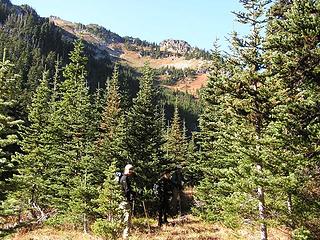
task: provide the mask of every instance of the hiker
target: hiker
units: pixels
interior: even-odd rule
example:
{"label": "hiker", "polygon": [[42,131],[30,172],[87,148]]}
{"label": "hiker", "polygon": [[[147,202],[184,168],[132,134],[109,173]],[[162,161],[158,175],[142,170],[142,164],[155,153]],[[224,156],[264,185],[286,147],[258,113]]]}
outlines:
{"label": "hiker", "polygon": [[121,202],[120,207],[123,211],[123,219],[125,226],[122,237],[124,238],[122,239],[128,239],[129,233],[130,233],[131,223],[132,212],[135,194],[133,190],[132,191],[131,180],[132,178],[134,173],[132,164],[127,164],[124,169],[124,173],[120,179],[120,183],[122,187],[124,193],[125,199],[125,201]]}
{"label": "hiker", "polygon": [[165,170],[161,175],[160,179],[158,181],[158,187],[159,207],[159,211],[158,226],[161,227],[163,223],[164,224],[168,223],[167,218],[168,213],[169,209],[170,198],[172,194],[172,183],[170,179],[170,170]]}
{"label": "hiker", "polygon": [[173,215],[176,215],[178,212],[180,217],[182,213],[181,203],[183,183],[182,167],[181,165],[177,165],[175,170],[173,174],[172,175],[171,179],[173,186],[173,191],[172,189],[173,194],[171,203],[172,207]]}

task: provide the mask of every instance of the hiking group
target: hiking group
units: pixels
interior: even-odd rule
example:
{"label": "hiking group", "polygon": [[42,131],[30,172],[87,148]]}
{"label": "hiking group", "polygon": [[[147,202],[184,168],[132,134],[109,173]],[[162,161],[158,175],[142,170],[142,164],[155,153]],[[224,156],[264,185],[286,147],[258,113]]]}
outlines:
{"label": "hiking group", "polygon": [[[182,213],[181,205],[182,189],[183,185],[182,166],[178,164],[171,175],[171,169],[167,169],[160,174],[160,178],[158,180],[154,185],[154,191],[157,196],[158,202],[158,226],[160,227],[164,224],[168,223],[167,217],[171,213],[172,216],[179,214],[180,217]],[[134,170],[133,165],[127,164],[124,169],[123,174],[120,179],[120,183],[125,197],[125,201],[121,202],[120,207],[123,211],[123,221],[125,225],[122,236],[124,240],[128,238],[131,226],[131,219],[134,206],[134,200],[136,195],[132,187],[132,178],[134,174]]]}

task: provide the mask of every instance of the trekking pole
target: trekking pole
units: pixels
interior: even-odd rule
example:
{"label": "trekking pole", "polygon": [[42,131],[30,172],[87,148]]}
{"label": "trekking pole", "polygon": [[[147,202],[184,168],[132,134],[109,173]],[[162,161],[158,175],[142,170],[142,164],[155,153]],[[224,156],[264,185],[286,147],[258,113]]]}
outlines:
{"label": "trekking pole", "polygon": [[179,201],[178,199],[179,207],[178,205],[179,209],[179,220],[181,218],[182,214],[181,198],[181,191],[180,189],[178,195]]}
{"label": "trekking pole", "polygon": [[132,213],[132,217],[134,217],[135,204],[135,200],[133,200],[132,203],[132,210],[131,208]]}
{"label": "trekking pole", "polygon": [[147,220],[148,227],[149,233],[150,235],[151,229],[150,225],[147,211],[145,206],[145,202],[143,200],[142,202],[143,206],[145,215]]}

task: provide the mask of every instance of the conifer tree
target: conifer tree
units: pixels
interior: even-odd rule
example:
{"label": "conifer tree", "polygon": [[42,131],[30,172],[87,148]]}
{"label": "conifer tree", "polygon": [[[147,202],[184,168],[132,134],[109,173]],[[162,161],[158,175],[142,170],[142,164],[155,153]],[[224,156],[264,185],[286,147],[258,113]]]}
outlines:
{"label": "conifer tree", "polygon": [[[266,127],[270,121],[268,117],[273,105],[269,102],[273,85],[265,75],[264,62],[262,57],[264,41],[261,32],[265,23],[265,8],[270,1],[248,0],[250,1],[241,1],[246,11],[235,13],[239,22],[250,25],[251,34],[241,39],[235,32],[232,37],[233,53],[228,59],[228,63],[221,69],[221,64],[214,70],[209,81],[205,97],[207,103],[205,112],[201,119],[201,132],[203,139],[201,146],[204,153],[203,164],[206,176],[199,187],[200,197],[208,204],[203,207],[211,214],[209,216],[214,219],[221,219],[230,223],[239,224],[245,218],[257,219],[261,224],[261,239],[267,239],[265,193],[269,172],[265,167],[268,159],[268,155],[263,147],[264,133]],[[214,196],[212,201],[207,196]],[[256,213],[253,209],[259,209]],[[204,192],[208,190],[209,194]]]}
{"label": "conifer tree", "polygon": [[124,111],[121,107],[121,98],[118,81],[119,75],[118,70],[118,66],[116,63],[114,70],[112,78],[108,85],[104,109],[102,114],[102,118],[100,124],[100,134],[96,153],[96,157],[98,160],[99,169],[96,171],[101,173],[101,179],[98,181],[102,183],[104,180],[104,175],[103,173],[113,162],[118,169],[122,169],[126,162],[127,156],[125,144],[126,134],[126,127],[124,115]]}
{"label": "conifer tree", "polygon": [[98,140],[99,134],[99,130],[98,130],[100,126],[102,114],[105,103],[105,93],[104,89],[100,88],[100,86],[98,86],[94,93],[92,97],[92,104],[93,108],[92,113],[94,121],[94,126],[95,126],[97,130],[96,131],[97,135],[96,137]]}
{"label": "conifer tree", "polygon": [[116,239],[120,235],[123,226],[122,225],[123,211],[120,207],[120,202],[124,201],[123,190],[121,189],[121,185],[116,183],[114,174],[116,170],[115,163],[111,163],[108,167],[105,168],[105,173],[106,177],[102,187],[99,191],[99,197],[96,201],[99,207],[96,210],[100,216],[92,226],[93,230],[96,234],[109,239]]}
{"label": "conifer tree", "polygon": [[45,137],[46,129],[49,123],[51,96],[51,91],[48,86],[48,72],[45,71],[38,87],[29,108],[28,121],[30,125],[21,128],[20,134],[22,138],[20,143],[23,153],[17,154],[16,158],[19,163],[19,173],[16,177],[15,182],[20,188],[17,194],[20,200],[27,204],[31,204],[29,207],[35,211],[40,211],[41,215],[44,216],[43,209],[47,207],[52,207],[52,199],[49,197],[53,195],[51,186],[49,170],[52,166],[50,162],[51,158],[49,155],[46,147],[47,143]]}
{"label": "conifer tree", "polygon": [[102,121],[100,125],[101,132],[101,141],[104,141],[104,137],[108,137],[112,138],[113,137],[109,135],[112,135],[114,131],[114,127],[117,125],[117,121],[119,117],[121,114],[121,106],[120,108],[121,100],[119,90],[118,82],[119,74],[118,66],[116,63],[114,70],[112,78],[109,84],[108,85],[106,99],[106,105],[102,114]]}
{"label": "conifer tree", "polygon": [[[202,202],[200,208],[193,209],[201,216],[210,220],[219,220],[224,218],[218,214],[222,209],[219,205],[219,201],[222,201],[223,195],[220,199],[219,192],[216,188],[217,180],[223,175],[219,174],[219,169],[223,169],[227,166],[227,161],[223,159],[226,150],[222,148],[223,135],[223,131],[226,131],[228,122],[228,117],[225,113],[225,109],[223,101],[223,96],[225,92],[228,79],[228,68],[227,63],[220,53],[217,43],[215,43],[214,50],[212,56],[212,67],[206,88],[202,92],[202,97],[204,104],[204,110],[200,117],[200,133],[194,133],[195,141],[200,143],[196,164],[191,165],[193,172],[200,172],[201,177],[200,178],[201,181],[197,188],[196,200]],[[221,143],[221,149],[219,146]]]}
{"label": "conifer tree", "polygon": [[320,10],[320,4],[316,1],[278,1],[271,10],[267,34],[267,45],[268,50],[266,54],[267,61],[270,62],[270,74],[281,83],[281,93],[276,99],[278,103],[272,114],[274,119],[273,125],[270,129],[271,142],[270,146],[275,154],[275,160],[273,166],[276,171],[274,173],[277,177],[275,195],[284,196],[278,206],[278,210],[282,217],[281,220],[293,228],[307,225],[315,220],[319,214],[315,207],[317,200],[312,196],[317,187],[316,180],[319,173],[317,167],[319,156],[319,144],[316,136],[319,136],[319,63],[320,59],[319,48],[319,28],[320,20],[317,14]]}
{"label": "conifer tree", "polygon": [[90,207],[91,200],[96,194],[96,189],[92,186],[93,176],[94,162],[92,161],[93,153],[94,126],[91,111],[92,109],[89,96],[89,92],[86,81],[87,74],[86,67],[87,58],[83,54],[83,43],[77,40],[74,44],[74,49],[70,54],[70,63],[63,69],[64,82],[60,85],[58,93],[59,93],[58,100],[53,104],[54,111],[51,118],[52,124],[52,128],[50,132],[54,134],[52,140],[52,149],[54,152],[55,161],[52,173],[59,195],[61,201],[58,207],[64,211],[69,209],[73,214],[69,215],[76,222],[83,224],[84,232],[87,228],[87,216],[93,207]]}
{"label": "conifer tree", "polygon": [[164,148],[165,148],[166,153],[165,157],[168,162],[169,166],[173,167],[178,164],[180,165],[184,165],[186,164],[187,152],[187,143],[185,135],[185,133],[182,128],[182,124],[179,115],[177,104],[175,104],[174,114],[172,120],[171,126],[169,127],[167,137]]}
{"label": "conifer tree", "polygon": [[139,180],[138,182],[140,187],[145,187],[150,189],[158,176],[157,174],[166,166],[161,166],[163,159],[163,155],[162,148],[163,140],[161,128],[162,124],[161,119],[161,114],[158,100],[158,90],[154,84],[154,76],[152,71],[149,66],[144,66],[143,70],[143,74],[140,80],[140,89],[137,96],[134,100],[134,104],[128,115],[128,153],[129,159],[135,167]]}
{"label": "conifer tree", "polygon": [[4,51],[3,58],[0,64],[0,187],[2,190],[0,194],[0,201],[5,199],[6,195],[11,188],[9,182],[13,175],[16,171],[16,163],[14,162],[13,155],[17,147],[18,138],[17,133],[18,128],[17,126],[22,123],[22,121],[14,118],[13,109],[17,103],[15,94],[19,92],[17,88],[19,81],[19,75],[13,73],[14,64],[6,59],[5,49]]}
{"label": "conifer tree", "polygon": [[199,152],[198,147],[195,141],[195,134],[194,132],[189,140],[188,139],[187,146],[187,150],[186,167],[184,171],[184,177],[187,182],[186,184],[188,184],[192,186],[194,186],[198,185],[200,180],[203,179],[203,174],[201,170],[199,158]]}

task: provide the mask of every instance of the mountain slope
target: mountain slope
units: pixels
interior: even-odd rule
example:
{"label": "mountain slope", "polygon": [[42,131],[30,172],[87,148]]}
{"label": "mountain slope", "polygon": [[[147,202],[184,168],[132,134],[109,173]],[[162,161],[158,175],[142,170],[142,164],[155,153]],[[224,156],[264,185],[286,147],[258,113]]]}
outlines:
{"label": "mountain slope", "polygon": [[[127,37],[122,37],[102,27],[95,24],[84,25],[80,23],[73,23],[62,19],[58,17],[51,16],[50,21],[62,29],[66,32],[64,39],[71,42],[73,38],[82,38],[96,48],[96,58],[103,58],[106,51],[113,61],[117,61],[135,68],[141,68],[147,61],[152,68],[157,69],[173,68],[182,70],[189,69],[194,73],[193,79],[182,77],[170,87],[181,90],[181,86],[188,82],[190,86],[186,89],[183,89],[184,92],[188,92],[194,94],[202,87],[206,84],[206,74],[212,61],[204,59],[198,55],[194,55],[199,57],[192,57],[192,54],[197,53],[202,53],[209,58],[204,51],[192,47],[186,42],[182,40],[173,40],[171,39],[162,41],[160,45],[141,40],[137,38]],[[192,83],[195,79],[198,81],[194,84]]]}

